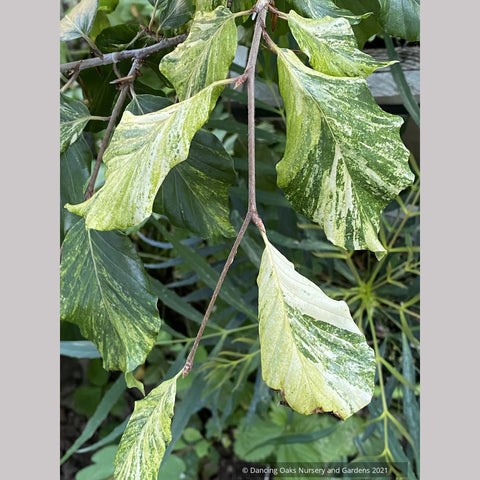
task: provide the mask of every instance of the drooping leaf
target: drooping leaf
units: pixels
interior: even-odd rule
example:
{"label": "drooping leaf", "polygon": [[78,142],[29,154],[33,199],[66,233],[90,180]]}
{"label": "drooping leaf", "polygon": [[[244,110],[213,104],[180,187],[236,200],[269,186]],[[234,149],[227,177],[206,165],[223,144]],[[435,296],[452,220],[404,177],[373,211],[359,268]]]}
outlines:
{"label": "drooping leaf", "polygon": [[82,0],[77,4],[60,20],[60,41],[68,41],[83,37],[87,37],[93,25],[98,7],[98,0]]}
{"label": "drooping leaf", "polygon": [[91,117],[89,110],[81,101],[71,98],[63,94],[60,94],[60,151],[63,152],[72,144],[76,141]]}
{"label": "drooping leaf", "polygon": [[331,0],[292,0],[293,5],[296,12],[304,16],[312,18],[321,18],[325,16],[335,17],[344,17],[352,24],[357,24],[364,18],[368,17],[369,14],[358,15],[354,15],[348,10],[340,8]]}
{"label": "drooping leaf", "polygon": [[176,391],[176,382],[182,371],[180,371],[175,377],[163,382],[155,388],[143,399],[136,402],[134,409],[121,440],[115,459],[115,478],[125,480],[156,480],[159,468],[167,446],[172,439],[171,428],[171,420],[173,416]]}
{"label": "drooping leaf", "polygon": [[275,390],[280,390],[285,400],[292,409],[304,415],[321,412],[332,412],[344,420],[370,402],[373,394],[375,368],[374,353],[351,317],[347,304],[330,298],[316,285],[295,271],[294,267],[268,240],[263,233],[265,247],[257,281],[259,289],[259,333],[261,349],[262,375],[268,386]]}
{"label": "drooping leaf", "polygon": [[379,0],[381,8],[380,17],[382,23],[385,31],[389,35],[411,41],[420,41],[420,0]]}
{"label": "drooping leaf", "polygon": [[321,226],[331,243],[346,249],[368,249],[376,253],[377,257],[384,256],[385,250],[377,237],[380,212],[398,193],[412,183],[414,176],[408,166],[409,153],[400,138],[399,129],[403,122],[402,118],[385,112],[376,104],[363,78],[332,77],[313,70],[304,65],[291,50],[278,49],[279,86],[285,105],[287,120],[287,139],[284,157],[277,165],[278,183],[295,208]]}
{"label": "drooping leaf", "polygon": [[125,111],[108,147],[103,158],[106,168],[104,186],[85,202],[77,205],[65,205],[68,210],[85,218],[87,228],[102,230],[124,229],[138,224],[150,216],[155,196],[168,173],[173,167],[187,158],[191,140],[195,134],[206,121],[223,86],[217,83],[209,86],[191,98],[158,111],[143,115],[133,115],[130,111]]}
{"label": "drooping leaf", "polygon": [[[235,232],[229,220],[229,202],[228,189],[235,179],[235,173],[232,160],[217,137],[205,131],[198,131],[193,138],[187,159],[173,168],[165,179],[157,196],[153,208],[155,212],[159,207],[169,218],[173,224],[181,228],[186,228],[205,238],[222,235],[227,237],[233,236]],[[148,95],[137,95],[125,109],[137,115],[148,113],[170,106],[171,102],[165,98]]]}
{"label": "drooping leaf", "polygon": [[159,30],[166,30],[178,28],[187,23],[192,17],[194,12],[193,1],[191,0],[166,0],[165,6],[161,11],[159,19],[160,26]]}
{"label": "drooping leaf", "polygon": [[388,66],[396,62],[379,62],[369,55],[357,49],[357,42],[351,26],[345,18],[334,18],[326,16],[321,19],[306,19],[291,11],[288,16],[288,23],[292,33],[299,45],[301,50],[308,55],[312,67],[317,71],[332,76],[366,77],[379,68]]}
{"label": "drooping leaf", "polygon": [[234,17],[228,8],[221,6],[211,12],[198,12],[195,16],[190,32],[186,40],[175,48],[171,53],[162,58],[159,69],[170,81],[174,86],[179,100],[183,100],[194,95],[213,82],[225,79],[228,73],[229,67],[234,58],[237,44],[237,35]]}
{"label": "drooping leaf", "polygon": [[150,291],[148,277],[133,245],[127,236],[119,232],[101,232],[85,229],[85,222],[81,218],[69,231],[64,239],[60,275],[61,319],[78,324],[83,336],[94,343],[102,356],[104,368],[110,370],[132,371],[143,362],[155,343],[160,327],[160,320],[156,305],[157,299]]}
{"label": "drooping leaf", "polygon": [[60,156],[60,197],[61,207],[60,214],[62,239],[67,230],[79,219],[62,207],[69,202],[74,203],[83,201],[84,195],[84,187],[87,183],[89,176],[90,165],[92,160],[92,153],[87,143],[83,137],[79,137],[77,141],[70,145]]}

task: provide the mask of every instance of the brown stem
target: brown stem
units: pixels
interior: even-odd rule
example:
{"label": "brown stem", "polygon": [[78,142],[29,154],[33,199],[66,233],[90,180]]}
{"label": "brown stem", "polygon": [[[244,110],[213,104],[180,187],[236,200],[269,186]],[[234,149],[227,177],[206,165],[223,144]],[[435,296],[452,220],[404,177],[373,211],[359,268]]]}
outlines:
{"label": "brown stem", "polygon": [[135,58],[127,77],[131,77],[120,86],[120,93],[113,110],[106,129],[106,132],[102,140],[97,157],[84,197],[87,200],[92,197],[96,180],[98,175],[99,169],[102,162],[103,155],[108,145],[118,117],[120,113],[130,88],[131,84],[137,73],[137,72],[141,65],[142,61],[140,58]]}
{"label": "brown stem", "polygon": [[248,209],[245,218],[230,252],[222,271],[203,319],[191,350],[184,366],[182,376],[185,377],[190,371],[193,365],[194,357],[208,320],[220,290],[230,266],[235,258],[238,248],[250,222],[253,221],[258,228],[265,233],[265,229],[262,222],[257,212],[255,186],[255,72],[255,68],[262,32],[265,27],[265,21],[267,10],[269,4],[269,0],[259,0],[253,10],[258,14],[256,20],[250,52],[244,74],[238,78],[235,87],[248,80],[248,195]]}
{"label": "brown stem", "polygon": [[144,48],[131,50],[125,50],[121,52],[115,52],[108,54],[104,54],[102,58],[92,58],[68,63],[60,65],[60,71],[63,72],[78,68],[79,71],[91,68],[110,64],[132,58],[137,58],[142,59],[161,50],[175,46],[183,42],[186,38],[188,34],[182,34],[172,38],[164,39],[153,45]]}

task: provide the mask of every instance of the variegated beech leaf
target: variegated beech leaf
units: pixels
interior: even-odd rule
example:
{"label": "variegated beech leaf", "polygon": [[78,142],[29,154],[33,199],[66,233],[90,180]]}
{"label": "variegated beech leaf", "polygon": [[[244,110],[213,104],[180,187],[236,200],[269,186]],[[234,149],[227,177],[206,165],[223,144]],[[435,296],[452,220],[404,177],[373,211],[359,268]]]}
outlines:
{"label": "variegated beech leaf", "polygon": [[396,62],[378,62],[374,58],[358,49],[355,36],[349,22],[343,18],[334,18],[326,16],[321,19],[306,19],[298,15],[293,10],[288,13],[288,23],[291,31],[298,43],[301,50],[309,56],[310,64],[316,71],[333,76],[365,77],[373,73],[376,69],[388,66]]}
{"label": "variegated beech leaf", "polygon": [[381,211],[402,190],[413,182],[414,176],[408,167],[409,152],[401,141],[399,131],[403,118],[385,112],[375,103],[364,78],[328,76],[305,66],[291,50],[277,48],[280,92],[284,100],[287,120],[287,137],[284,158],[277,164],[278,184],[296,209],[320,225],[331,242],[346,249],[370,249],[380,258],[386,253],[377,236]]}
{"label": "variegated beech leaf", "polygon": [[163,382],[155,388],[144,398],[135,403],[134,411],[129,420],[120,442],[114,462],[115,468],[114,477],[118,480],[157,480],[158,471],[167,446],[172,439],[171,428],[171,422],[174,412],[176,389],[176,382],[182,371],[180,371],[176,376]]}
{"label": "variegated beech leaf", "polygon": [[311,18],[321,18],[325,16],[346,18],[351,24],[357,24],[364,18],[368,17],[371,14],[367,13],[362,15],[355,15],[350,11],[346,9],[340,8],[331,0],[292,0],[294,8],[298,13]]}
{"label": "variegated beech leaf", "polygon": [[257,281],[259,289],[259,333],[261,353],[262,376],[269,387],[280,391],[285,400],[292,409],[302,414],[331,412],[344,420],[369,403],[373,394],[375,369],[374,352],[352,319],[347,304],[330,298],[316,285],[295,271],[294,267],[268,240],[263,233],[265,245]]}
{"label": "variegated beech leaf", "polygon": [[86,37],[91,30],[96,16],[99,0],[82,0],[77,4],[60,20],[60,41],[70,41],[82,37]]}
{"label": "variegated beech leaf", "polygon": [[150,216],[155,197],[164,179],[172,168],[187,158],[192,138],[206,121],[223,87],[222,82],[216,82],[201,91],[193,97],[155,112],[142,115],[135,115],[126,110],[103,157],[106,168],[104,186],[89,199],[82,203],[75,205],[66,204],[66,209],[85,218],[87,228],[102,230],[124,229],[138,224]]}
{"label": "variegated beech leaf", "polygon": [[130,239],[120,232],[101,232],[86,229],[83,219],[79,219],[65,236],[60,271],[60,307],[61,319],[78,325],[83,336],[94,343],[102,356],[104,369],[131,372],[139,365],[143,363],[151,350],[158,335],[161,322],[157,308],[157,298],[151,293],[149,280],[142,263]]}
{"label": "variegated beech leaf", "polygon": [[81,133],[91,117],[89,110],[81,101],[68,97],[62,93],[60,96],[60,152],[63,152],[78,139]]}
{"label": "variegated beech leaf", "polygon": [[234,17],[230,10],[221,5],[212,12],[197,12],[186,40],[175,48],[171,53],[163,57],[159,65],[160,70],[170,81],[174,86],[179,100],[183,100],[194,95],[211,83],[225,79],[228,73],[229,67],[234,58],[237,45],[237,34]]}

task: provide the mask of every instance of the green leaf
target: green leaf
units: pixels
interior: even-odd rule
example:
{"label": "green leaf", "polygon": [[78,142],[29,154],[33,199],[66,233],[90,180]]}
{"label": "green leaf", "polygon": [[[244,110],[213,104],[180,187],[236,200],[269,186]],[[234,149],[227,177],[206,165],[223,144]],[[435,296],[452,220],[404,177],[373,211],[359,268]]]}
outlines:
{"label": "green leaf", "polygon": [[86,441],[90,439],[103,422],[110,411],[119,399],[124,391],[126,386],[123,376],[120,376],[108,390],[100,402],[93,416],[88,421],[82,433],[61,459],[59,464],[62,464],[76,452]]}
{"label": "green leaf", "polygon": [[206,121],[223,87],[218,81],[194,96],[156,112],[137,116],[125,111],[119,124],[103,157],[106,169],[104,186],[85,202],[77,205],[65,205],[68,210],[85,218],[87,228],[102,230],[124,229],[138,224],[150,216],[155,197],[166,176],[173,167],[187,158],[191,141],[194,135]]}
{"label": "green leaf", "polygon": [[63,94],[60,94],[60,151],[63,152],[76,141],[91,117],[89,110],[81,101],[70,98]]}
{"label": "green leaf", "polygon": [[367,344],[365,338],[352,319],[347,304],[330,298],[316,285],[295,271],[294,267],[268,240],[263,233],[265,247],[257,281],[259,289],[259,333],[261,349],[262,374],[265,381],[273,390],[280,390],[285,400],[292,409],[304,415],[321,412],[331,412],[344,420],[370,402],[373,394],[375,367],[374,352]]}
{"label": "green leaf", "polygon": [[107,480],[111,478],[114,472],[113,463],[118,445],[112,445],[103,448],[94,454],[92,457],[93,464],[86,467],[78,471],[75,480]]}
{"label": "green leaf", "polygon": [[218,7],[219,6],[226,6],[227,4],[227,0],[196,0],[196,11],[211,11]]}
{"label": "green leaf", "polygon": [[92,342],[88,341],[60,341],[60,355],[76,358],[101,358],[100,354]]}
{"label": "green leaf", "polygon": [[420,41],[420,4],[419,0],[379,0],[381,8],[380,15],[381,22],[387,34],[410,41]]}
{"label": "green leaf", "polygon": [[236,233],[229,220],[229,202],[228,189],[235,179],[235,173],[233,169],[233,161],[223,147],[222,143],[211,133],[200,131],[193,138],[189,155],[186,161],[179,164],[168,174],[161,189],[161,194],[164,211],[174,225],[181,228],[186,228],[204,238],[219,236],[232,237]]}
{"label": "green leaf", "polygon": [[137,388],[144,395],[145,395],[145,391],[144,386],[142,382],[136,379],[132,371],[128,371],[130,372],[125,372],[125,378],[126,384],[128,388]]}
{"label": "green leaf", "polygon": [[294,9],[300,14],[312,18],[321,18],[325,16],[336,17],[344,17],[352,24],[357,24],[364,18],[368,17],[369,13],[361,15],[353,15],[351,11],[337,7],[332,0],[293,0]]}
{"label": "green leaf", "polygon": [[408,167],[409,152],[401,141],[399,130],[403,121],[401,117],[386,113],[376,104],[363,78],[333,77],[315,71],[305,66],[291,50],[277,49],[280,91],[284,100],[287,119],[287,139],[284,157],[277,165],[278,183],[296,210],[320,225],[331,242],[346,249],[369,249],[381,257],[386,252],[377,235],[381,210],[402,190],[413,182],[414,176]]}
{"label": "green leaf", "polygon": [[159,25],[159,30],[165,30],[174,29],[182,26],[190,20],[193,14],[194,9],[192,0],[166,0],[166,4],[161,13],[159,19],[160,27]]}
{"label": "green leaf", "polygon": [[366,77],[379,68],[386,67],[396,62],[379,62],[357,48],[357,42],[351,26],[345,18],[334,18],[326,16],[321,19],[306,19],[291,11],[288,16],[288,24],[302,51],[308,55],[310,63],[315,70],[330,76]]}
{"label": "green leaf", "polygon": [[103,11],[106,13],[112,13],[116,8],[119,2],[119,0],[99,0],[98,12],[99,11]]}
{"label": "green leaf", "polygon": [[171,53],[162,58],[159,69],[170,81],[174,86],[178,97],[180,101],[190,97],[194,95],[213,82],[225,79],[228,73],[229,67],[234,58],[237,45],[237,35],[234,17],[228,8],[221,6],[211,12],[198,12],[195,16],[190,32],[186,40],[175,48]]}
{"label": "green leaf", "polygon": [[64,241],[60,272],[61,318],[78,325],[83,336],[92,341],[102,355],[104,368],[110,370],[132,371],[144,361],[154,344],[160,328],[160,320],[156,306],[157,298],[151,293],[147,274],[130,239],[120,232],[100,232],[85,229],[84,220],[79,220],[67,234]]}
{"label": "green leaf", "polygon": [[[218,235],[229,237],[234,236],[235,232],[229,220],[229,203],[228,188],[232,185],[236,178],[232,159],[225,150],[221,142],[212,134],[205,131],[199,131],[194,136],[187,159],[172,169],[165,179],[159,192],[156,197],[153,208],[155,212],[159,210],[167,215],[172,223],[178,227],[188,229],[204,238],[210,238]],[[149,95],[137,95],[125,109],[137,115],[148,113],[172,105],[168,99]]]}
{"label": "green leaf", "polygon": [[68,41],[82,37],[87,37],[93,25],[98,7],[98,0],[82,0],[77,4],[60,21],[60,41]]}
{"label": "green leaf", "polygon": [[171,429],[171,421],[174,411],[177,378],[181,375],[182,369],[175,377],[163,382],[155,388],[143,399],[135,403],[134,411],[131,416],[121,440],[115,460],[115,478],[125,480],[156,480],[158,472],[166,447],[172,438]]}
{"label": "green leaf", "polygon": [[62,240],[64,235],[79,218],[62,208],[67,203],[72,203],[81,202],[84,197],[84,188],[89,178],[89,172],[92,159],[92,153],[87,143],[83,137],[79,137],[77,141],[70,145],[60,156],[60,198],[61,206],[60,215]]}

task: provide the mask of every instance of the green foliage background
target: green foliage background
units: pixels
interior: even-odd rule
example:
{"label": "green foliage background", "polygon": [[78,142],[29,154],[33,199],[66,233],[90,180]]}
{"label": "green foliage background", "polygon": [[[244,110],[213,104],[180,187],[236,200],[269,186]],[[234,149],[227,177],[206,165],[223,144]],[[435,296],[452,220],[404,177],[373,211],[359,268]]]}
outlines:
{"label": "green foliage background", "polygon": [[[388,205],[382,215],[379,236],[388,253],[379,261],[371,251],[346,251],[329,243],[322,229],[294,210],[276,184],[276,166],[285,152],[285,115],[279,96],[275,55],[261,48],[257,72],[260,96],[257,105],[257,204],[270,238],[301,274],[318,284],[332,298],[346,300],[355,321],[375,351],[377,368],[374,398],[370,405],[343,423],[326,415],[301,416],[280,405],[281,398],[262,382],[256,315],[258,289],[256,281],[263,244],[258,231],[250,227],[243,240],[201,342],[192,374],[178,382],[171,437],[158,478],[217,478],[221,469],[231,462],[329,462],[363,460],[398,462],[405,466],[401,474],[411,479],[419,478],[419,321],[420,227],[418,158],[410,157],[410,166],[416,177],[415,182]],[[206,240],[176,218],[159,191],[151,219],[127,232],[149,276],[152,293],[157,297],[162,325],[153,349],[133,375],[145,384],[145,394],[177,372],[184,363],[232,242],[229,238],[218,235]],[[82,385],[75,389],[72,407],[88,421],[82,434],[63,456],[62,464],[92,453],[91,464],[75,474],[77,479],[107,479],[113,476],[113,458],[135,400],[143,397],[137,389],[128,389],[122,374],[103,371],[97,350],[83,337],[75,324],[61,322],[61,358],[71,357],[85,367]],[[100,7],[89,35],[102,52],[141,47],[153,42],[138,26],[149,26],[154,6],[159,7],[153,25],[168,37],[188,31],[195,2],[99,1]],[[231,223],[237,232],[247,206],[247,133],[245,113],[246,92],[226,89],[202,130],[214,135],[234,167],[235,176],[228,189]],[[358,14],[373,10],[374,14],[353,25],[360,47],[372,36],[403,39],[418,40],[415,11],[418,1],[338,1],[334,4]],[[87,106],[91,116],[110,115],[117,95],[111,65],[81,72],[77,83],[63,93]],[[75,144],[81,163],[72,162],[68,152],[62,152],[61,169],[86,183],[106,122],[91,118]],[[136,95],[153,95],[173,102],[173,88],[157,68],[163,52],[148,58],[135,85]],[[61,44],[61,64],[88,56],[89,46],[80,38]],[[281,47],[296,48],[285,24],[280,18],[272,38]],[[251,19],[238,18],[240,44],[248,45],[252,29]],[[61,203],[82,201],[82,195],[68,187],[68,175],[64,175]],[[62,208],[61,240],[76,218]],[[408,14],[408,30],[402,31],[395,15],[403,7]],[[248,9],[253,2],[234,0],[233,11]],[[275,6],[285,12],[296,2],[278,0]],[[405,120],[416,120],[415,104],[404,115]],[[130,62],[119,62],[117,69],[126,75]],[[234,64],[232,70],[243,70]],[[102,174],[96,184],[102,185]]]}

